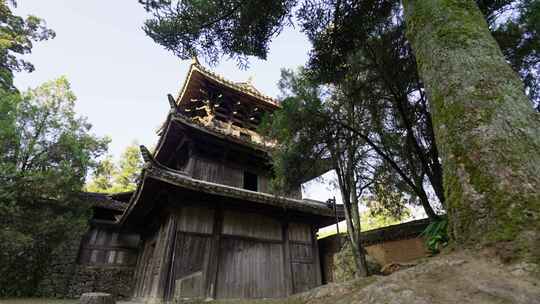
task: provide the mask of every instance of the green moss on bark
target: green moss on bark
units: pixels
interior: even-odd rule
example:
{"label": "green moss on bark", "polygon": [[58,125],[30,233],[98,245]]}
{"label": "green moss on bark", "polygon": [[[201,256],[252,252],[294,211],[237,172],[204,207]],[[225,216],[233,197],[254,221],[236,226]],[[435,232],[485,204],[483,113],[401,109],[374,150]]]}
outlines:
{"label": "green moss on bark", "polygon": [[404,0],[407,26],[407,35],[415,50],[420,74],[424,80],[431,103],[436,137],[444,167],[444,182],[452,236],[459,243],[467,245],[508,242],[517,256],[540,258],[540,152],[540,119],[530,106],[519,78],[508,65],[491,34],[481,13],[473,0],[434,0],[430,1]]}

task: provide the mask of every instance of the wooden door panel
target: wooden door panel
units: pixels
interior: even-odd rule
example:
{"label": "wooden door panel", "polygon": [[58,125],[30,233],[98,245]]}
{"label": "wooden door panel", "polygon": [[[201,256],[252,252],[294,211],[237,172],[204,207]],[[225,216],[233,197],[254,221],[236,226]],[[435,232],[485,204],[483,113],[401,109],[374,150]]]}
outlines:
{"label": "wooden door panel", "polygon": [[283,269],[283,255],[282,244],[277,243],[261,242],[231,238],[223,238],[221,242],[216,295],[217,298],[254,298],[281,297],[286,295]]}
{"label": "wooden door panel", "polygon": [[175,285],[175,298],[193,298],[202,297],[204,288],[203,284],[206,271],[206,266],[208,259],[211,237],[210,235],[198,235],[183,233],[177,233],[177,237],[174,256],[174,265],[173,274]]}
{"label": "wooden door panel", "polygon": [[317,286],[316,277],[316,271],[315,267],[313,263],[297,263],[293,262],[292,264],[291,262],[293,279],[294,293],[299,293],[313,288]]}

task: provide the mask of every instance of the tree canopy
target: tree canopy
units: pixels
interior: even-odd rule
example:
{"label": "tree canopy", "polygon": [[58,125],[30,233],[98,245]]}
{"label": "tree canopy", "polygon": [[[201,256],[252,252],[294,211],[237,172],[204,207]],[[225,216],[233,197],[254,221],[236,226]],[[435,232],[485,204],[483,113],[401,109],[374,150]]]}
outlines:
{"label": "tree canopy", "polygon": [[0,88],[4,90],[15,90],[13,83],[13,73],[23,71],[30,72],[34,70],[34,66],[29,62],[20,58],[20,55],[30,54],[33,45],[33,41],[41,41],[53,38],[55,37],[55,32],[47,28],[45,22],[41,19],[35,16],[31,15],[25,18],[13,14],[12,7],[16,7],[16,0],[0,0]]}
{"label": "tree canopy", "polygon": [[43,270],[43,262],[54,246],[60,242],[71,229],[72,225],[85,222],[81,215],[88,209],[78,199],[87,174],[96,164],[95,159],[107,150],[108,139],[97,137],[90,132],[91,126],[84,117],[77,116],[74,110],[75,97],[66,78],[62,77],[20,94],[12,93],[0,95],[2,111],[0,118],[0,209],[0,272],[4,274],[0,279],[0,295],[32,295]]}

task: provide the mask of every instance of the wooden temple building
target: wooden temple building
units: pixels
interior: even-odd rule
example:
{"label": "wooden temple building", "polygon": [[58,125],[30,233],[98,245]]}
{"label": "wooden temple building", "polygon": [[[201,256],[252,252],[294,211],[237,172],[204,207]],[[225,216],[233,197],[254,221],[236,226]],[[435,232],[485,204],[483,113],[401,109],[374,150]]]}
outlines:
{"label": "wooden temple building", "polygon": [[141,147],[145,163],[135,192],[111,196],[124,207],[97,206],[91,229],[82,243],[79,258],[80,263],[88,265],[125,265],[134,267],[131,290],[133,298],[151,303],[169,302],[187,298],[262,298],[283,297],[321,285],[321,267],[316,233],[319,228],[336,222],[336,211],[325,203],[301,198],[300,184],[294,192],[284,196],[273,195],[269,186],[272,170],[270,153],[274,145],[256,133],[264,113],[271,113],[280,107],[275,100],[262,94],[248,83],[237,83],[226,80],[193,61],[178,98],[169,95],[170,111],[158,133],[159,139],[153,153]]}

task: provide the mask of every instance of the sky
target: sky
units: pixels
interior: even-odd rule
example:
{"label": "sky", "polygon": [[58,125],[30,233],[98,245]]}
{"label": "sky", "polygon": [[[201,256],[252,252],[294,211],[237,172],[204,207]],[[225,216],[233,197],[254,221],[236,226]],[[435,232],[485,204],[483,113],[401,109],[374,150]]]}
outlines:
{"label": "sky", "polygon": [[[88,118],[93,127],[93,132],[99,136],[109,136],[112,140],[108,150],[116,159],[128,145],[134,142],[151,147],[157,143],[156,130],[164,120],[169,110],[167,94],[177,95],[186,76],[190,60],[182,61],[146,36],[141,28],[147,15],[142,6],[135,0],[94,1],[52,0],[19,0],[15,13],[24,16],[31,14],[44,19],[48,27],[56,31],[56,38],[48,41],[35,43],[31,54],[23,57],[35,65],[36,70],[31,73],[17,73],[14,84],[22,91],[63,75],[67,76],[77,97],[76,108],[77,113]],[[252,84],[267,96],[278,97],[279,93],[277,85],[282,68],[295,68],[304,64],[308,58],[308,53],[311,47],[306,37],[296,29],[291,28],[284,31],[272,44],[266,61],[252,58],[249,70],[240,70],[233,61],[223,61],[211,69],[230,80],[245,81],[252,76]],[[339,193],[330,190],[324,183],[312,182],[304,190],[304,196],[324,201],[334,196],[340,201]]]}

